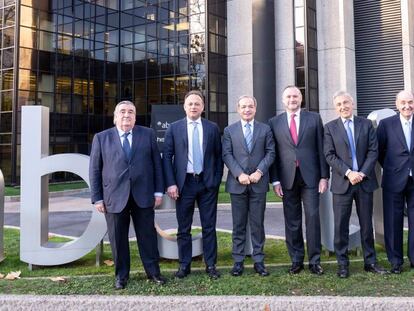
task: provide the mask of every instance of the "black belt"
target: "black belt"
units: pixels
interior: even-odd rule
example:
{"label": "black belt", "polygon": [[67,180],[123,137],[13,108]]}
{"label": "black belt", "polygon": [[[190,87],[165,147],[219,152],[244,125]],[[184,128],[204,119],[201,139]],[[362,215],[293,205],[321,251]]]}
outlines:
{"label": "black belt", "polygon": [[202,177],[203,173],[204,172],[202,172],[198,174],[194,173],[187,173],[187,176],[192,176],[190,177],[198,178]]}

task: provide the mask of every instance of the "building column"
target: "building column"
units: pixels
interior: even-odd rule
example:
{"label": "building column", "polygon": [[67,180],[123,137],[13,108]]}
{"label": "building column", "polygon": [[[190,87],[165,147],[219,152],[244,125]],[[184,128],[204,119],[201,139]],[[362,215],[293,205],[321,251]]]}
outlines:
{"label": "building column", "polygon": [[332,95],[339,90],[344,90],[350,93],[357,103],[356,92],[356,79],[355,58],[354,35],[353,1],[343,0],[333,0],[329,1],[321,0],[317,0],[317,19],[318,41],[318,65],[319,99],[319,110],[324,123],[337,117],[332,103]]}
{"label": "building column", "polygon": [[[273,98],[275,97],[274,68],[274,35],[273,0],[228,0],[227,4],[228,54],[228,121],[231,124],[239,119],[236,107],[236,101],[242,95],[252,95],[256,97],[259,105],[256,117],[257,120],[266,122],[271,116],[275,114],[275,110]],[[270,14],[268,8],[271,7]]]}
{"label": "building column", "polygon": [[286,86],[295,84],[295,48],[294,25],[294,0],[289,1],[275,1],[274,5],[275,19],[275,54],[276,88],[276,95],[274,103],[276,107],[276,113],[279,114],[285,110],[282,101],[282,95],[283,91]]}
{"label": "building column", "polygon": [[404,88],[408,90],[414,91],[414,19],[412,18],[414,15],[414,2],[411,0],[402,0],[401,3],[402,32],[402,39],[403,59],[404,81]]}

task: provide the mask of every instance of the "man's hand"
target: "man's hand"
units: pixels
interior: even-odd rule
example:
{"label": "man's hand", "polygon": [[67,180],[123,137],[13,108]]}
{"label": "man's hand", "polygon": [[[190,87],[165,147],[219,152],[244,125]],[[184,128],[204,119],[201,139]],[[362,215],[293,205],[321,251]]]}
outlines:
{"label": "man's hand", "polygon": [[278,184],[277,184],[274,186],[273,187],[274,192],[280,197],[282,198],[284,194],[283,195],[283,191],[280,183]]}
{"label": "man's hand", "polygon": [[240,176],[239,174],[238,180],[240,184],[246,185],[250,184],[250,182],[249,175],[248,175],[244,173],[243,172]]}
{"label": "man's hand", "polygon": [[106,208],[103,202],[95,204],[95,207],[98,212],[102,213],[106,213]]}
{"label": "man's hand", "polygon": [[167,188],[167,193],[170,198],[174,200],[177,200],[179,196],[178,189],[179,188],[175,185],[172,185]]}
{"label": "man's hand", "polygon": [[355,171],[351,171],[347,176],[352,185],[355,185],[362,181],[363,179],[362,175],[358,172]]}
{"label": "man's hand", "polygon": [[158,196],[155,196],[155,200],[154,207],[155,209],[161,206],[162,202],[162,197]]}
{"label": "man's hand", "polygon": [[319,184],[319,193],[321,193],[321,194],[325,192],[328,188],[328,180],[324,178],[321,178]]}
{"label": "man's hand", "polygon": [[257,171],[249,175],[250,184],[251,183],[256,183],[260,181],[258,180],[260,180],[262,176],[260,172]]}

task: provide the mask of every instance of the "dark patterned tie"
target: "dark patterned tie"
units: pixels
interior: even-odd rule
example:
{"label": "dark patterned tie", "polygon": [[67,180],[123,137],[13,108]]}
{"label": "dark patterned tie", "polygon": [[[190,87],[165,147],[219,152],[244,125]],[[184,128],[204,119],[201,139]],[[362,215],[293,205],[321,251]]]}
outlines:
{"label": "dark patterned tie", "polygon": [[131,132],[127,132],[122,135],[124,138],[122,147],[126,156],[128,160],[129,161],[131,157],[131,147],[129,142],[128,137],[130,133]]}

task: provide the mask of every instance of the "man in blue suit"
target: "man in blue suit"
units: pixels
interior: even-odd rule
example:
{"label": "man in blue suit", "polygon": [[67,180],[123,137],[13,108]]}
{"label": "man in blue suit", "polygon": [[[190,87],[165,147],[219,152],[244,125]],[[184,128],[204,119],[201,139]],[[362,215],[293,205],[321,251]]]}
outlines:
{"label": "man in blue suit", "polygon": [[185,278],[191,271],[192,249],[191,224],[192,225],[195,201],[198,205],[202,227],[203,249],[204,260],[206,265],[206,271],[210,278],[217,279],[220,275],[216,269],[217,253],[216,222],[218,189],[221,181],[223,170],[223,163],[221,157],[221,140],[219,130],[216,124],[201,117],[204,107],[203,95],[198,91],[190,91],[185,97],[184,107],[186,118],[172,123],[166,132],[165,137],[163,156],[163,166],[168,195],[176,202],[176,214],[178,225],[177,239],[179,254],[179,269],[174,275],[178,278]]}
{"label": "man in blue suit", "polygon": [[378,160],[383,168],[383,176],[382,180],[383,196],[384,230],[385,245],[388,259],[392,266],[390,272],[396,274],[400,274],[403,270],[403,229],[404,217],[403,212],[405,204],[407,205],[409,227],[408,242],[408,256],[411,266],[414,267],[414,184],[413,176],[414,162],[412,123],[414,108],[414,98],[412,92],[404,90],[398,93],[396,100],[396,104],[399,114],[385,119],[380,122],[377,132],[379,147],[379,156]]}
{"label": "man in blue suit", "polygon": [[160,285],[165,284],[165,279],[161,276],[159,266],[159,256],[157,242],[157,236],[154,224],[154,207],[161,205],[164,188],[161,159],[157,146],[154,132],[150,129],[140,126],[135,126],[136,112],[134,104],[129,101],[122,101],[116,107],[114,113],[114,121],[115,127],[108,129],[95,135],[92,144],[90,159],[90,171],[91,199],[97,210],[105,214],[108,229],[108,233],[115,265],[116,289],[124,289],[129,277],[130,265],[129,242],[128,238],[130,219],[132,217],[141,259],[148,279]]}

